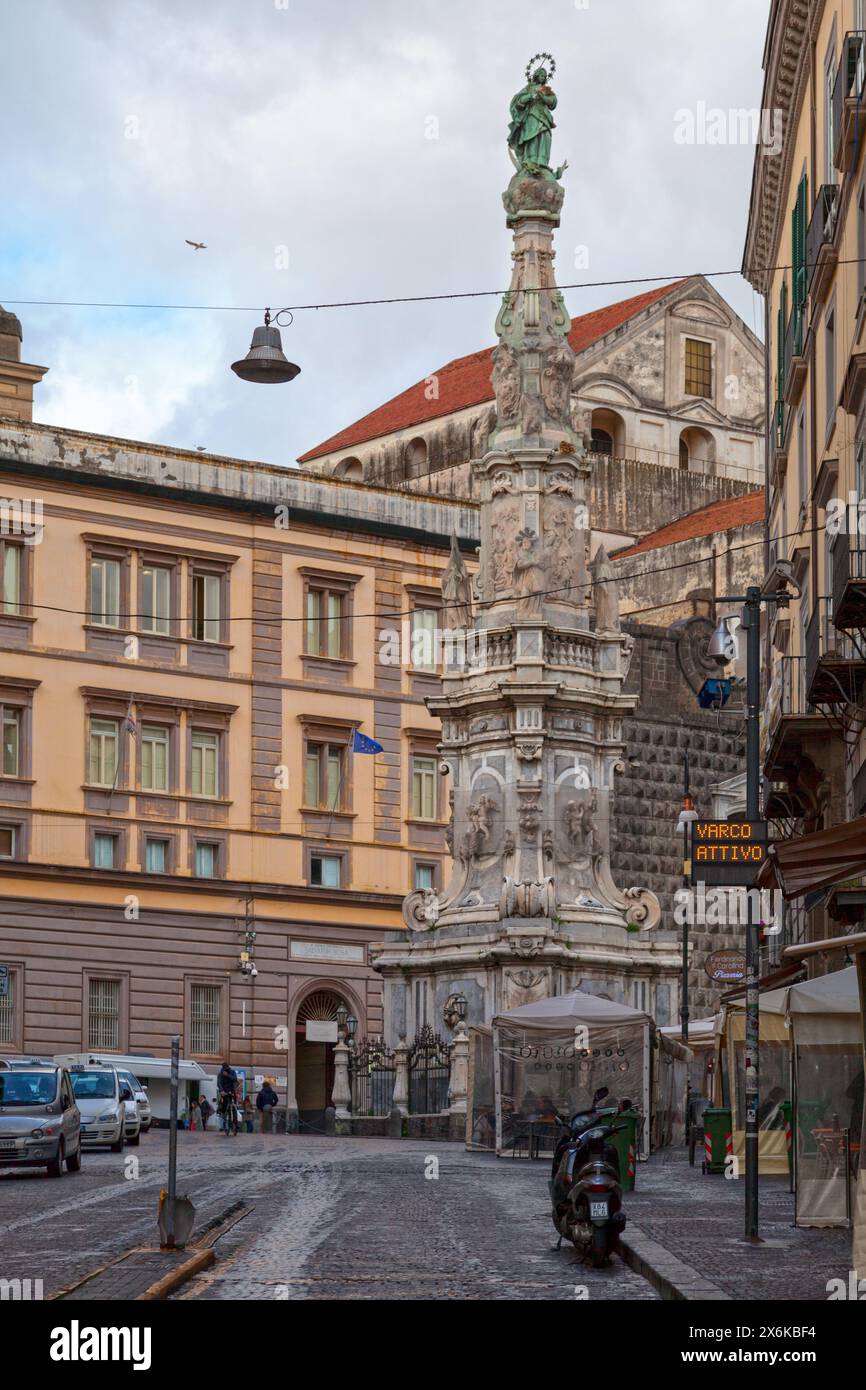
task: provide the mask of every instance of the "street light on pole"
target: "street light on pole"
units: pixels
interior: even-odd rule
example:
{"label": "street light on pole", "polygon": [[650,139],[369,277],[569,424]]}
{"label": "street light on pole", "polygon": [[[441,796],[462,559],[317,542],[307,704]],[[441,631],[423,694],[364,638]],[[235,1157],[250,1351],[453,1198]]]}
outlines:
{"label": "street light on pole", "polygon": [[[690,793],[689,764],[688,752],[684,751],[684,778],[683,801],[677,824],[677,830],[681,830],[683,837],[683,885],[685,890],[689,892],[691,879],[691,867],[690,844],[691,826],[698,818]],[[682,938],[682,974],[680,1015],[681,1019],[681,1038],[684,1046],[688,1046],[689,1020],[688,987],[689,952],[688,920],[690,915],[686,911],[683,915]]]}
{"label": "street light on pole", "polygon": [[[744,1088],[746,1111],[745,1142],[745,1240],[754,1243],[759,1241],[759,1196],[758,1189],[759,1133],[758,1129],[760,1016],[759,1003],[759,928],[753,894],[747,892],[746,955],[746,1031],[744,1065]],[[790,595],[784,586],[792,581],[778,564],[762,587],[749,585],[745,595],[719,596],[714,603],[743,603],[741,624],[746,636],[746,820],[753,823],[760,820],[760,753],[759,730],[760,680],[760,617],[762,603],[773,603],[783,607],[789,605]],[[710,642],[708,654],[721,664],[732,658],[732,642],[726,619],[722,617]]]}

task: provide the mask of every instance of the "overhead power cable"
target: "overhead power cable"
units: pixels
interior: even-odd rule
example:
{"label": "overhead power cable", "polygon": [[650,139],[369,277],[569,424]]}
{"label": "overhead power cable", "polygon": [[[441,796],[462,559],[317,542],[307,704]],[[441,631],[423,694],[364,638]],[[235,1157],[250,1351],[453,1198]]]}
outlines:
{"label": "overhead power cable", "polygon": [[[59,299],[33,299],[11,298],[0,293],[0,304],[15,307],[49,307],[159,311],[191,311],[261,313],[263,306],[190,303],[160,303],[92,300],[82,301]],[[350,300],[303,303],[283,306],[279,312],[295,312],[388,305],[462,300],[486,297],[500,297],[511,290],[509,286],[505,288],[431,294],[399,295]],[[569,282],[552,287],[561,291],[673,282],[696,278],[711,279],[742,275],[742,267],[711,271],[694,271],[637,277],[626,277],[588,282]],[[772,266],[749,268],[751,274],[793,270],[790,262]],[[837,261],[837,265],[857,264],[863,262],[866,258],[854,257]],[[806,262],[806,269],[810,269],[814,263]]]}

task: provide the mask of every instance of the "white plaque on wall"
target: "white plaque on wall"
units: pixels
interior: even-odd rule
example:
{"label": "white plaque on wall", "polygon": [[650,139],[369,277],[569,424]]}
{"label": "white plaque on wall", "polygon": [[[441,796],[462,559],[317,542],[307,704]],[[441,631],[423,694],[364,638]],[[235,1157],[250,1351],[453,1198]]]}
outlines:
{"label": "white plaque on wall", "polygon": [[336,1043],[338,1039],[338,1029],[336,1020],[329,1021],[321,1020],[306,1020],[306,1040],[312,1042]]}
{"label": "white plaque on wall", "polygon": [[331,961],[364,964],[364,947],[333,942],[318,942],[302,940],[292,940],[290,944],[290,956],[294,959],[316,961]]}

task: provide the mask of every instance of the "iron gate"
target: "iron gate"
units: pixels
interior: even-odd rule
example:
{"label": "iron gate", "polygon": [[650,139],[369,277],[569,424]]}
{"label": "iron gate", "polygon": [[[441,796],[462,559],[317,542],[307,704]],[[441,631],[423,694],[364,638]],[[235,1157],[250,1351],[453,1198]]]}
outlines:
{"label": "iron gate", "polygon": [[449,1048],[440,1035],[434,1034],[430,1024],[425,1024],[412,1043],[409,1054],[409,1113],[414,1114],[438,1114],[447,1109],[450,1073]]}
{"label": "iron gate", "polygon": [[367,1039],[351,1052],[349,1065],[352,1102],[352,1113],[356,1115],[387,1116],[391,1109],[396,1076],[394,1053],[386,1044],[382,1036]]}

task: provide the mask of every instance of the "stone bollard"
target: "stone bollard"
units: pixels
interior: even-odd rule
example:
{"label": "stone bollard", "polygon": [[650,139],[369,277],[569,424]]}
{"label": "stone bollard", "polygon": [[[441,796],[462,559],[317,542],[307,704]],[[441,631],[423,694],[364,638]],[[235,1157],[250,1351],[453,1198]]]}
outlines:
{"label": "stone bollard", "polygon": [[387,1137],[393,1139],[400,1139],[402,1135],[403,1114],[398,1107],[395,1106],[390,1110],[387,1122]]}
{"label": "stone bollard", "polygon": [[395,1081],[392,1102],[392,1106],[402,1115],[408,1115],[409,1099],[409,1048],[405,1038],[401,1038],[395,1050]]}
{"label": "stone bollard", "polygon": [[351,1090],[349,1068],[349,1049],[341,1033],[334,1049],[334,1081],[331,1100],[335,1111],[335,1134],[340,1135],[351,1135]]}
{"label": "stone bollard", "polygon": [[450,1067],[449,1090],[450,1099],[449,1114],[454,1115],[466,1115],[468,1100],[468,1076],[469,1040],[464,1020],[460,1019],[457,1024],[454,1038],[450,1047]]}
{"label": "stone bollard", "polygon": [[336,1134],[336,1114],[334,1106],[328,1106],[325,1110],[324,1115],[325,1135],[332,1137]]}

